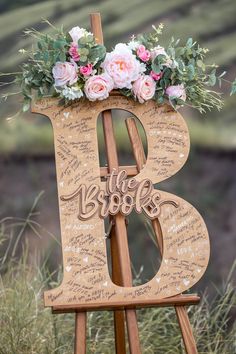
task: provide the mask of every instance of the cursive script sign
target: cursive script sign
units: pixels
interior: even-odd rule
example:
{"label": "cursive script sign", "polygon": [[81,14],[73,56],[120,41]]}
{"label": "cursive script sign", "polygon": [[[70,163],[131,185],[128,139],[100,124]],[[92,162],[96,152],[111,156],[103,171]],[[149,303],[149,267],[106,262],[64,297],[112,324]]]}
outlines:
{"label": "cursive script sign", "polygon": [[67,195],[63,195],[59,198],[63,201],[70,201],[79,198],[79,211],[78,218],[84,220],[92,218],[97,212],[101,218],[106,218],[109,214],[114,215],[120,212],[125,216],[129,215],[134,209],[139,214],[143,212],[151,219],[159,217],[161,210],[161,206],[165,204],[171,204],[176,207],[179,205],[173,200],[162,200],[159,192],[154,190],[153,184],[149,179],[145,179],[139,182],[134,178],[127,179],[127,174],[124,169],[117,174],[114,170],[108,178],[106,184],[106,191],[100,189],[99,185],[93,184],[88,187],[84,184],[82,184],[71,194]]}

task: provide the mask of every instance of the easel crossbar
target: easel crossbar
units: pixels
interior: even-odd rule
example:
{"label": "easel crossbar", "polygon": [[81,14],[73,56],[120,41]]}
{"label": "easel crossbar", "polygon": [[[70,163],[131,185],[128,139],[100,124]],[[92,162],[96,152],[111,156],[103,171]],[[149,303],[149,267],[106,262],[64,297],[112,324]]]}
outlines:
{"label": "easel crossbar", "polygon": [[115,310],[136,309],[146,307],[146,308],[151,307],[161,307],[176,306],[181,305],[181,306],[198,304],[200,300],[200,296],[193,294],[189,295],[181,295],[159,300],[143,300],[145,301],[136,300],[116,303],[112,303],[106,304],[108,303],[94,304],[88,304],[75,306],[75,305],[71,306],[69,305],[55,306],[51,309],[53,313],[69,313],[82,311],[87,310],[85,311],[111,310]]}

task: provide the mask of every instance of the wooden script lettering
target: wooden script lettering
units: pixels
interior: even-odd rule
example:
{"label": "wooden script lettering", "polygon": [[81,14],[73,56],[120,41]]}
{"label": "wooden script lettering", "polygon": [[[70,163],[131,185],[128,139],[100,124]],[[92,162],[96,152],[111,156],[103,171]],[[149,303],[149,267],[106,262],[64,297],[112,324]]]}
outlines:
{"label": "wooden script lettering", "polygon": [[72,194],[66,195],[59,197],[63,201],[70,201],[79,197],[78,209],[79,211],[78,218],[82,220],[91,219],[97,212],[101,218],[106,218],[109,214],[114,215],[120,212],[125,216],[129,215],[135,207],[136,212],[139,213],[144,212],[149,218],[154,219],[160,215],[161,205],[166,204],[171,204],[177,207],[179,205],[173,200],[161,200],[161,196],[159,192],[154,190],[152,182],[148,179],[145,179],[140,182],[133,178],[126,180],[127,174],[124,169],[117,174],[114,170],[108,178],[106,186],[106,191],[100,189],[99,185],[91,184],[87,189],[85,184],[81,184]]}
{"label": "wooden script lettering", "polygon": [[[45,292],[45,306],[75,305],[90,308],[114,305],[118,303],[122,305],[133,304],[147,300],[154,301],[179,294],[193,286],[203,275],[207,266],[209,257],[209,240],[206,227],[201,217],[194,207],[184,200],[174,195],[153,188],[153,184],[164,180],[173,175],[184,165],[189,153],[189,134],[185,122],[179,113],[175,112],[168,106],[158,107],[152,100],[142,105],[123,96],[110,96],[107,100],[96,102],[85,101],[76,103],[68,107],[59,106],[57,99],[45,99],[34,104],[33,111],[50,117],[54,133],[56,163],[62,243],[64,274],[62,284],[57,288]],[[144,213],[151,219],[158,217],[163,232],[163,258],[158,272],[151,281],[136,287],[123,287],[115,285],[110,279],[107,262],[104,223],[103,218],[120,212],[127,216],[133,209],[138,213]],[[97,118],[100,112],[108,109],[122,109],[133,113],[141,122],[147,135],[148,153],[146,164],[139,174],[133,178],[127,179],[126,171],[114,171],[105,181],[101,181],[99,162],[97,136]]]}

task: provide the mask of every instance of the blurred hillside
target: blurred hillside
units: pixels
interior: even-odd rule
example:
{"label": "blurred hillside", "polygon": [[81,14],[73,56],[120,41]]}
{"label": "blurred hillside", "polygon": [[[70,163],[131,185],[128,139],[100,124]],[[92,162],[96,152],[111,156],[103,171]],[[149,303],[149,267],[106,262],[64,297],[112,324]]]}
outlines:
{"label": "blurred hillside", "polygon": [[[67,30],[76,25],[83,26],[89,29],[89,13],[99,11],[102,15],[105,44],[109,51],[118,41],[128,41],[131,35],[151,30],[151,25],[163,22],[165,26],[164,34],[161,38],[161,44],[165,44],[173,36],[184,40],[190,36],[199,41],[201,45],[210,49],[209,62],[214,62],[220,65],[220,71],[227,70],[226,78],[233,80],[236,74],[236,53],[234,44],[236,40],[236,24],[235,20],[236,6],[235,0],[170,0],[166,1],[158,0],[143,1],[139,0],[122,1],[106,0],[71,0],[63,1],[59,0],[43,1],[28,0],[10,1],[2,0],[0,6],[2,13],[0,17],[0,71],[4,72],[11,71],[17,71],[24,57],[18,51],[23,48],[28,49],[32,44],[32,39],[25,36],[22,30],[32,27],[44,31],[50,30],[46,24],[41,22],[41,18],[46,18],[56,26],[60,27],[62,23]],[[10,125],[5,122],[4,117],[13,115],[19,108],[17,101],[14,97],[9,104],[2,105],[0,119],[1,128],[0,139],[0,153],[26,153],[30,150],[40,153],[52,153],[51,132],[44,120],[29,116],[25,117]],[[198,112],[185,110],[185,116],[188,120],[192,137],[192,142],[199,145],[228,149],[235,148],[236,144],[236,138],[234,133],[236,126],[235,112],[236,106],[235,96],[230,98],[228,94],[225,98],[225,108],[220,112],[213,112],[201,117]],[[226,87],[220,89],[229,92]]]}

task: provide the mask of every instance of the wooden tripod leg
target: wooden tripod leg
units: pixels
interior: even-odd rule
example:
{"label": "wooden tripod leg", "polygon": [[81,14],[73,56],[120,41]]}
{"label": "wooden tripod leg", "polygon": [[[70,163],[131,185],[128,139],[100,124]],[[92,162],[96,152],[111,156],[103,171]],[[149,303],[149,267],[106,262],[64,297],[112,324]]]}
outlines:
{"label": "wooden tripod leg", "polygon": [[[127,286],[132,286],[132,274],[130,265],[129,248],[128,249],[127,233],[125,219],[121,214],[117,214],[114,218],[115,226],[115,233],[114,237],[116,237],[117,253],[113,255],[117,258],[118,265],[120,270],[122,282],[120,285]],[[112,121],[111,112],[109,111],[103,111],[103,123],[106,151],[107,153],[108,167],[110,173],[114,169],[118,172],[119,169],[117,153]],[[137,321],[136,314],[135,310],[126,310],[126,320],[128,333],[130,352],[132,354],[141,354],[138,331]],[[116,353],[120,354],[120,352]]]}
{"label": "wooden tripod leg", "polygon": [[[124,311],[120,310],[116,310],[118,311],[114,311],[114,321],[115,341],[116,353],[122,354],[126,354],[125,328],[125,322]],[[118,250],[117,239],[115,233],[115,228],[113,225],[111,232],[111,243],[110,241],[111,249],[112,271],[112,279],[115,284],[122,284],[122,281],[118,257],[117,258]]]}
{"label": "wooden tripod leg", "polygon": [[[176,306],[175,308],[181,331],[183,340],[185,345],[186,352],[189,354],[196,354],[198,353],[190,322],[185,306]],[[144,151],[142,141],[137,128],[136,123],[134,118],[127,118],[126,123],[131,144],[135,158],[138,170],[139,171],[142,169],[146,161],[146,157]],[[159,248],[161,256],[163,252],[163,240],[161,227],[158,219],[154,219],[156,220],[152,220],[152,224],[155,234],[157,238],[157,241]]]}
{"label": "wooden tripod leg", "polygon": [[86,312],[76,312],[75,317],[75,338],[74,353],[77,354],[85,354],[86,352]]}
{"label": "wooden tripod leg", "polygon": [[197,348],[189,319],[186,308],[183,306],[175,306],[175,309],[178,320],[182,335],[186,351],[186,353],[191,354],[198,354]]}

